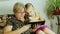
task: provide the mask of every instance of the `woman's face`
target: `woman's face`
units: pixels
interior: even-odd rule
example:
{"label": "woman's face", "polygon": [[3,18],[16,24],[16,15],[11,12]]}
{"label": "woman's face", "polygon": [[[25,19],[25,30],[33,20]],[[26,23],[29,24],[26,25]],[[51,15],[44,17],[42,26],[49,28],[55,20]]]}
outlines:
{"label": "woman's face", "polygon": [[19,9],[17,13],[15,13],[16,17],[20,18],[24,17],[25,13],[24,8],[20,9]]}
{"label": "woman's face", "polygon": [[27,10],[26,8],[26,12],[30,15],[28,16],[32,16],[34,13],[34,9],[31,5]]}

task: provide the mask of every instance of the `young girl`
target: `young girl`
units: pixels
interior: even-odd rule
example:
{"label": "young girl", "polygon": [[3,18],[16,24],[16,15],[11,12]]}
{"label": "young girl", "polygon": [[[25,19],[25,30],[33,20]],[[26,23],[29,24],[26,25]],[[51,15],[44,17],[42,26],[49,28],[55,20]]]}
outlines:
{"label": "young girl", "polygon": [[[31,3],[27,3],[25,6],[26,17],[27,16],[28,16],[31,22],[38,21],[44,21],[44,19],[40,17],[40,15],[34,11],[34,7]],[[34,30],[35,34],[56,34],[48,28],[49,27],[45,25],[35,24],[34,27],[33,32]]]}

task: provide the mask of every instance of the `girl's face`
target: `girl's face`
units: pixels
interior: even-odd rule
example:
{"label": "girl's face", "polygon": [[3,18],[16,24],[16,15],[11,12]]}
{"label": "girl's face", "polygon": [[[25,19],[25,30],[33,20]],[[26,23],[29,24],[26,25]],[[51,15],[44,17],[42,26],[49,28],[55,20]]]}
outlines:
{"label": "girl's face", "polygon": [[33,16],[34,14],[34,9],[31,5],[27,10],[26,8],[26,12],[30,15],[28,16]]}
{"label": "girl's face", "polygon": [[24,17],[25,13],[24,8],[21,9],[17,11],[19,12],[15,13],[15,14],[17,18],[19,18]]}

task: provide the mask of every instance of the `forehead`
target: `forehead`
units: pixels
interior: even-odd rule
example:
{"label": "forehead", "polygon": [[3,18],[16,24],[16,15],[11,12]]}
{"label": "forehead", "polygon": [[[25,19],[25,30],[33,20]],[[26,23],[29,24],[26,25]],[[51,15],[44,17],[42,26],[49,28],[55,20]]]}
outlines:
{"label": "forehead", "polygon": [[34,10],[34,8],[33,7],[29,7],[27,10],[28,12]]}
{"label": "forehead", "polygon": [[26,9],[28,10],[33,10],[35,8],[31,6]]}
{"label": "forehead", "polygon": [[24,8],[20,9],[19,8],[17,12],[19,13],[21,12],[25,12],[24,9]]}
{"label": "forehead", "polygon": [[24,7],[19,7],[16,9],[20,10],[24,9]]}
{"label": "forehead", "polygon": [[28,6],[28,8],[33,8],[33,6]]}

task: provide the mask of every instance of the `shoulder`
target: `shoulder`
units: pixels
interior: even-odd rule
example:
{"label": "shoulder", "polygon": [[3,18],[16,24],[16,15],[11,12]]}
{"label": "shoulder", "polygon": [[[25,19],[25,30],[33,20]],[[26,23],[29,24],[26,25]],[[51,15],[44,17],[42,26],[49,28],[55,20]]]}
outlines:
{"label": "shoulder", "polygon": [[7,21],[12,21],[16,19],[14,15],[13,16],[9,16],[7,19]]}
{"label": "shoulder", "polygon": [[6,21],[6,26],[7,26],[10,25],[8,26],[14,25],[12,23],[14,19],[12,16],[11,18],[7,18]]}

